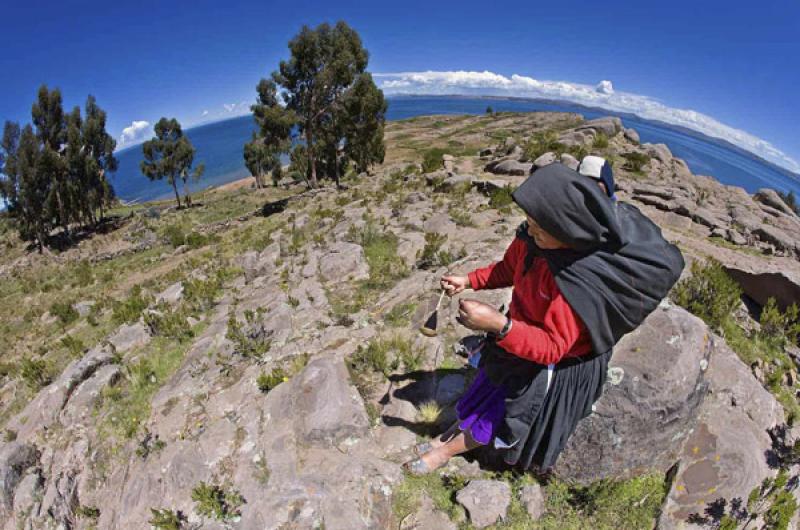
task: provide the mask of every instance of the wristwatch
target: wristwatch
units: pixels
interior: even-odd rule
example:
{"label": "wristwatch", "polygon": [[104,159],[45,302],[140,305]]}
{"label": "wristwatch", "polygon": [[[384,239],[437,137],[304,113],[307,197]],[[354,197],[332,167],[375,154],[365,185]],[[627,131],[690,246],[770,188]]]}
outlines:
{"label": "wristwatch", "polygon": [[506,317],[507,319],[505,324],[501,331],[498,333],[496,335],[497,340],[502,340],[510,331],[512,327],[512,320],[510,317]]}

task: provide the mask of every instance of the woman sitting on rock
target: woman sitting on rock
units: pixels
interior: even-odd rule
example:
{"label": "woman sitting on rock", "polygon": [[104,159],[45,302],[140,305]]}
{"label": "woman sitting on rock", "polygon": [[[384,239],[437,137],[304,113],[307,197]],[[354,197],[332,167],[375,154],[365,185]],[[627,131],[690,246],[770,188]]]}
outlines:
{"label": "woman sitting on rock", "polygon": [[638,326],[663,298],[679,276],[684,264],[680,251],[664,240],[658,227],[628,203],[616,204],[591,180],[559,163],[539,169],[512,193],[514,201],[527,215],[501,261],[473,271],[465,276],[445,275],[440,282],[450,297],[470,288],[475,290],[514,287],[507,316],[477,300],[460,299],[458,320],[469,329],[487,332],[476,379],[456,405],[458,420],[446,433],[416,448],[421,457],[405,465],[413,473],[426,473],[445,464],[453,456],[485,444],[499,451],[507,464],[550,471],[579,421],[591,412],[592,405],[601,394],[613,345],[626,333]]}

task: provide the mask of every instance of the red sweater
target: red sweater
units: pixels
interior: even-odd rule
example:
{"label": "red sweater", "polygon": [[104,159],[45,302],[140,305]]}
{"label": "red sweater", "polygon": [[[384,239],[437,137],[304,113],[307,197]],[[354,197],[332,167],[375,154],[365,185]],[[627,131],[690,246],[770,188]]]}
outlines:
{"label": "red sweater", "polygon": [[503,260],[473,271],[468,274],[472,288],[476,290],[513,287],[512,298],[509,310],[513,322],[511,331],[497,344],[510,353],[542,365],[556,363],[563,358],[582,356],[592,350],[589,332],[579,317],[572,309],[560,291],[544,259],[537,257],[527,273],[523,273],[527,246],[521,239],[515,238],[506,251]]}

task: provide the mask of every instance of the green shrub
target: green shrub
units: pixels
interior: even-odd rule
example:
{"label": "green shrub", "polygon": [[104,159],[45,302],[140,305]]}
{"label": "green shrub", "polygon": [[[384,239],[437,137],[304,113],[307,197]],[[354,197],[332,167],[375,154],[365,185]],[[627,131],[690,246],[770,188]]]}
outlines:
{"label": "green shrub", "polygon": [[603,149],[608,148],[609,144],[609,140],[607,135],[601,132],[598,132],[593,142],[593,148],[598,149]]}
{"label": "green shrub", "polygon": [[384,316],[384,322],[392,327],[403,327],[409,325],[411,317],[417,306],[415,303],[405,303],[396,305],[388,312]]}
{"label": "green shrub", "polygon": [[428,231],[425,235],[425,246],[418,252],[416,266],[421,269],[432,269],[443,266],[446,266],[466,255],[464,249],[455,254],[442,248],[447,239],[446,235]]}
{"label": "green shrub", "polygon": [[93,506],[89,506],[81,505],[76,509],[75,513],[79,518],[90,519],[98,519],[101,513],[99,508]]}
{"label": "green shrub", "polygon": [[512,195],[513,188],[510,185],[502,188],[496,188],[491,191],[489,205],[490,207],[496,209],[505,208],[514,203]]}
{"label": "green shrub", "polygon": [[151,512],[152,516],[148,523],[157,530],[182,530],[187,521],[186,517],[180,510],[176,512],[168,509],[157,509],[151,508]]}
{"label": "green shrub", "polygon": [[58,318],[58,319],[62,325],[67,325],[73,322],[79,318],[78,312],[73,308],[71,303],[67,302],[54,302],[50,308],[50,313]]}
{"label": "green shrub", "polygon": [[450,150],[441,148],[433,148],[425,151],[423,155],[422,168],[422,173],[429,173],[443,168],[443,155],[450,154]]}
{"label": "green shrub", "polygon": [[186,312],[180,309],[170,310],[163,306],[160,311],[149,311],[144,314],[144,322],[150,329],[153,335],[161,336],[181,341],[193,337],[194,333],[189,325]]}
{"label": "green shrub", "polygon": [[186,234],[181,226],[177,224],[172,224],[164,227],[162,231],[162,238],[164,238],[168,244],[175,248],[185,244],[186,240]]}
{"label": "green shrub", "polygon": [[759,333],[762,338],[778,348],[782,348],[788,344],[796,344],[800,332],[800,324],[798,321],[798,306],[794,304],[787,308],[786,312],[781,312],[774,298],[770,297],[762,308],[759,320],[760,324],[760,328]]}
{"label": "green shrub", "polygon": [[547,130],[549,131],[539,132],[533,134],[527,144],[523,147],[524,158],[532,161],[544,154],[548,152],[553,152],[558,155],[562,154],[566,150],[566,146],[558,141],[558,135],[556,131]]}
{"label": "green shrub", "polygon": [[20,362],[19,369],[19,373],[22,379],[30,389],[37,391],[51,383],[53,378],[50,371],[50,367],[46,360],[42,359],[32,359],[25,356]]}
{"label": "green shrub", "polygon": [[708,324],[717,331],[721,331],[723,324],[739,306],[742,292],[740,287],[725,271],[718,261],[711,259],[704,263],[697,261],[693,262],[691,268],[692,276],[678,282],[671,292],[671,297],[674,302],[701,318]]}
{"label": "green shrub", "polygon": [[642,168],[650,161],[650,157],[646,154],[635,152],[631,152],[629,153],[623,153],[622,155],[626,161],[623,166],[624,168],[634,172],[641,172]]}
{"label": "green shrub", "polygon": [[232,313],[229,317],[226,338],[234,343],[234,351],[241,356],[248,358],[262,358],[269,350],[271,346],[271,341],[264,334],[263,329],[256,325],[255,316],[252,312],[245,312],[246,325],[242,325]]}
{"label": "green shrub", "polygon": [[273,369],[270,373],[263,372],[259,375],[256,381],[258,389],[263,393],[267,393],[283,382],[287,382],[289,379],[285,371],[281,367]]}
{"label": "green shrub", "polygon": [[144,295],[140,286],[138,285],[133,287],[129,295],[125,300],[112,302],[112,320],[116,325],[134,322],[141,316],[142,311],[147,308],[152,298]]}
{"label": "green shrub", "polygon": [[78,287],[85,287],[91,285],[94,281],[94,277],[91,265],[87,260],[81,260],[76,266],[74,270],[74,277],[72,285]]}
{"label": "green shrub", "polygon": [[80,356],[84,352],[85,348],[84,343],[80,340],[71,335],[67,335],[60,339],[60,343],[68,350],[73,357]]}
{"label": "green shrub", "polygon": [[241,515],[240,507],[246,502],[239,492],[230,488],[225,489],[221,486],[208,484],[203,481],[192,490],[191,498],[196,504],[197,512],[201,515],[213,518],[220,521],[231,521]]}

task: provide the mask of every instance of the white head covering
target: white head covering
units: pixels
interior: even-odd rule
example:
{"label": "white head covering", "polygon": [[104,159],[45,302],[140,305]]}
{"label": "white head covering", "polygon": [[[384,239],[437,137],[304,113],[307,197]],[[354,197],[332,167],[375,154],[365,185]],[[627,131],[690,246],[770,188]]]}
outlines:
{"label": "white head covering", "polygon": [[606,163],[605,159],[601,157],[592,155],[584,157],[577,171],[582,175],[590,177],[596,180],[601,180],[601,172],[603,167]]}

